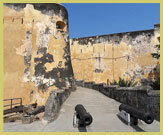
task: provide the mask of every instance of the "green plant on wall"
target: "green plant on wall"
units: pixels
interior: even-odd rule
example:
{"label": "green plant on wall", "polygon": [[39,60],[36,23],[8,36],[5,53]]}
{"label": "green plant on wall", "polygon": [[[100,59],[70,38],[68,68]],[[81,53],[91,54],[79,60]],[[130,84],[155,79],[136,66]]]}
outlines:
{"label": "green plant on wall", "polygon": [[160,77],[158,78],[151,83],[150,86],[155,90],[160,90]]}
{"label": "green plant on wall", "polygon": [[109,84],[112,85],[119,85],[121,87],[133,87],[137,85],[137,82],[133,80],[126,80],[120,77],[119,76],[119,81],[118,82],[115,80]]}
{"label": "green plant on wall", "polygon": [[[158,77],[156,76],[154,80],[154,81],[151,82],[150,85],[154,90],[160,90],[160,77]],[[155,48],[157,48],[157,52],[155,53],[153,53],[151,54],[153,58],[158,59],[159,61],[160,57],[160,44],[156,45]],[[157,39],[160,41],[160,38]]]}

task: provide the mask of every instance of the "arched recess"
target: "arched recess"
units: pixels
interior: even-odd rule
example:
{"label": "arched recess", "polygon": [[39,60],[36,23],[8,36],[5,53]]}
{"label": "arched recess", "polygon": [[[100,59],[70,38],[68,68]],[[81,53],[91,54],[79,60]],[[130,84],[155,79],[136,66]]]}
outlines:
{"label": "arched recess", "polygon": [[61,21],[57,21],[56,26],[57,29],[64,30],[64,29],[66,25],[65,23]]}

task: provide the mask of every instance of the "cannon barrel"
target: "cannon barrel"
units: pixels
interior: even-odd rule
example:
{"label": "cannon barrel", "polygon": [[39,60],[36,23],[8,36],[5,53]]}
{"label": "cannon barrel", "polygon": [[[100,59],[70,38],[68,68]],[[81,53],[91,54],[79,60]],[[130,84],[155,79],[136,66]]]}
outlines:
{"label": "cannon barrel", "polygon": [[39,107],[34,111],[30,113],[27,114],[31,116],[32,115],[34,115],[34,116],[40,113],[45,111],[45,106],[41,106]]}
{"label": "cannon barrel", "polygon": [[[12,108],[4,110],[4,115],[14,113],[20,112],[18,113],[24,113],[22,112],[28,110],[29,107],[22,105],[19,106],[16,106]],[[38,107],[37,106],[37,103],[35,103],[30,105],[34,108]]]}
{"label": "cannon barrel", "polygon": [[91,124],[93,120],[92,115],[91,117],[90,113],[87,112],[83,105],[79,104],[77,106],[76,104],[75,110],[77,114],[77,118],[80,120],[80,124],[85,125],[86,125],[86,126]]}
{"label": "cannon barrel", "polygon": [[130,114],[130,116],[144,121],[145,123],[150,124],[154,121],[154,119],[153,115],[152,115],[149,113],[144,113],[133,107],[123,104],[122,103],[119,107],[120,112],[121,110],[125,110],[124,111]]}

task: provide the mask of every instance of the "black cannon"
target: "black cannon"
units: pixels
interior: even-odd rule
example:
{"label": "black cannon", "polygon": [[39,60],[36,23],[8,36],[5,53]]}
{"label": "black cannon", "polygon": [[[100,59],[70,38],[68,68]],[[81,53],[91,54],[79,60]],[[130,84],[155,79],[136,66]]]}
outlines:
{"label": "black cannon", "polygon": [[41,106],[37,108],[37,109],[30,113],[27,114],[30,116],[34,115],[32,116],[34,116],[45,111],[45,106]]}
{"label": "black cannon", "polygon": [[29,124],[33,122],[35,118],[33,117],[40,113],[44,112],[45,110],[45,106],[39,106],[39,108],[38,106],[36,110],[35,108],[35,110],[31,112],[27,112],[24,114],[23,115],[22,120],[22,124]]}
{"label": "black cannon", "polygon": [[[18,106],[15,106],[12,108],[4,110],[4,115],[14,113],[19,113],[17,112],[22,113],[23,113],[23,112],[28,110],[29,108],[29,107],[22,105]],[[33,106],[31,107],[35,108],[37,107],[37,103],[32,104],[29,106]]]}
{"label": "black cannon", "polygon": [[81,126],[87,126],[91,124],[93,120],[92,115],[91,117],[90,113],[87,112],[83,105],[79,104],[78,105],[77,104],[75,108],[76,114],[76,116],[79,121],[78,120],[78,125]]}
{"label": "black cannon", "polygon": [[154,121],[154,119],[153,115],[152,115],[149,113],[144,113],[133,107],[123,104],[122,103],[119,107],[120,112],[122,110],[123,110],[128,113],[130,114],[131,122],[135,125],[139,124],[138,123],[138,119],[143,120],[145,123],[150,124]]}

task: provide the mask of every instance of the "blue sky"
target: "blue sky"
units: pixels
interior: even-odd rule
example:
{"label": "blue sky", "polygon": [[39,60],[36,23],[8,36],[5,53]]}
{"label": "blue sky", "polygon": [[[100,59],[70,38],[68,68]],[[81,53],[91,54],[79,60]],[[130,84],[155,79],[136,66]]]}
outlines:
{"label": "blue sky", "polygon": [[142,30],[149,29],[153,29],[154,24],[160,23],[160,4],[131,4],[127,3],[119,4],[110,3],[100,4],[88,3],[90,4],[78,3],[64,3],[61,5],[64,5],[68,11],[69,17],[69,32],[70,38],[84,37],[107,34],[124,32]]}

